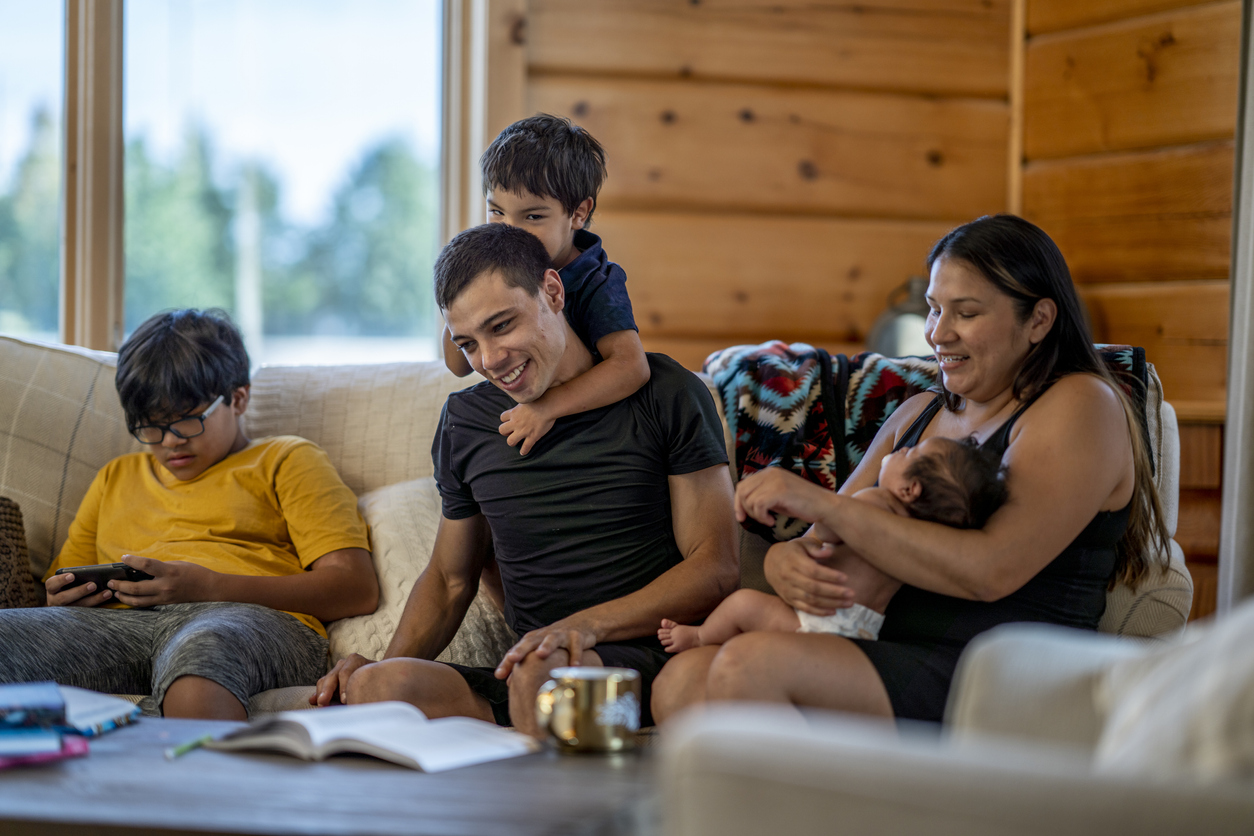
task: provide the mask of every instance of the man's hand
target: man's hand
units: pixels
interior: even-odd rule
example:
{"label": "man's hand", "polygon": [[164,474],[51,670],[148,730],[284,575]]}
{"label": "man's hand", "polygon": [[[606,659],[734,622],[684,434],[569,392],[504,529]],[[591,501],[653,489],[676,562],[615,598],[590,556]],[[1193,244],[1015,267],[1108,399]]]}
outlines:
{"label": "man's hand", "polygon": [[314,693],[309,700],[310,704],[322,707],[329,705],[338,694],[339,701],[346,704],[348,699],[347,690],[347,685],[350,678],[357,670],[374,662],[356,653],[353,653],[336,663],[329,673],[319,679]]}
{"label": "man's hand", "polygon": [[52,574],[45,583],[46,593],[46,606],[70,606],[95,607],[112,599],[114,593],[108,589],[97,590],[96,583],[90,582],[68,590],[64,588],[73,581],[75,576],[71,573],[64,574]]}
{"label": "man's hand", "polygon": [[522,404],[502,413],[500,417],[502,423],[498,432],[506,436],[509,446],[517,446],[521,443],[520,455],[526,456],[537,442],[554,427],[555,418],[549,416],[542,406],[538,403]]}
{"label": "man's hand", "polygon": [[541,659],[547,658],[559,649],[568,650],[571,666],[579,665],[584,651],[593,649],[599,641],[596,631],[589,625],[581,621],[578,613],[546,627],[528,632],[508,651],[495,672],[497,679],[508,679],[516,666],[533,652]]}
{"label": "man's hand", "polygon": [[221,600],[214,592],[214,579],[220,574],[201,566],[183,561],[162,561],[130,554],[122,556],[121,562],[152,575],[152,580],[134,581],[111,580],[107,584],[119,602],[135,607],[148,607],[166,604]]}
{"label": "man's hand", "polygon": [[742,479],[735,488],[735,513],[738,521],[743,522],[748,516],[767,526],[774,525],[776,513],[813,523],[819,519],[825,504],[836,495],[780,467],[772,467]]}

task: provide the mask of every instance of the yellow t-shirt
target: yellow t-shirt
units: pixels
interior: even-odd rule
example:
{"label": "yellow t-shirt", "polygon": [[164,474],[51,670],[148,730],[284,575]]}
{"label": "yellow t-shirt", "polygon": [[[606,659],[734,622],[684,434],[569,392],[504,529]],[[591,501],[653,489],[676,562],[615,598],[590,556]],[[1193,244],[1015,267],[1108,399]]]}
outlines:
{"label": "yellow t-shirt", "polygon": [[[119,457],[102,468],[89,488],[69,530],[68,539],[44,579],[59,568],[119,562],[124,553],[162,560],[191,562],[219,573],[256,576],[296,575],[328,552],[349,548],[370,549],[367,526],[358,512],[355,496],[343,482],[321,447],[294,435],[257,439],[189,481],[179,481],[145,451]],[[323,636],[327,635],[319,620],[307,614],[290,613]]]}

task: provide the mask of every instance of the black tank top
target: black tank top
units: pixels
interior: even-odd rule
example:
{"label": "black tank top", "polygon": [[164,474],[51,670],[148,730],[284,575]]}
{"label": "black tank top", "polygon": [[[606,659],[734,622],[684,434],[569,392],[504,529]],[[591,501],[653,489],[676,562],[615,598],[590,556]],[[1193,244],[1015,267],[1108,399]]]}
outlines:
{"label": "black tank top", "polygon": [[[1121,510],[1100,512],[1062,552],[1019,590],[995,602],[971,601],[929,592],[905,584],[890,602],[880,636],[881,641],[912,642],[939,646],[962,647],[979,633],[1005,622],[1044,622],[1095,630],[1105,609],[1107,586],[1116,569],[1118,545],[1126,529],[1132,502]],[[939,395],[919,415],[893,448],[914,447],[943,404]],[[1004,456],[1014,423],[1044,391],[1022,405],[980,446]]]}

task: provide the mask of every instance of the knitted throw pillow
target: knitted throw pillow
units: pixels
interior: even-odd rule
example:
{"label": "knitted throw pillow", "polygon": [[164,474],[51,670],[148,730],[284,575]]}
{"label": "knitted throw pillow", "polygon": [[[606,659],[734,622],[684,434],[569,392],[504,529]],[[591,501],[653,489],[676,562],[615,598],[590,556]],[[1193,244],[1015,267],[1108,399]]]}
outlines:
{"label": "knitted throw pillow", "polygon": [[30,565],[20,508],[16,503],[5,497],[0,497],[0,608],[16,608],[41,606],[41,598]]}

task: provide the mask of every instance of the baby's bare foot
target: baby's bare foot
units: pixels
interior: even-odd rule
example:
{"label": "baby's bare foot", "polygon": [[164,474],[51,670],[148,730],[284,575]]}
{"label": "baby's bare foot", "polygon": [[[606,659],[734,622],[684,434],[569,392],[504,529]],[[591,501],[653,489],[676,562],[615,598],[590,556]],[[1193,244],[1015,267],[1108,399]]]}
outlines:
{"label": "baby's bare foot", "polygon": [[672,653],[678,653],[701,645],[698,628],[694,626],[680,625],[670,619],[662,619],[661,627],[658,631],[658,637],[666,651]]}

